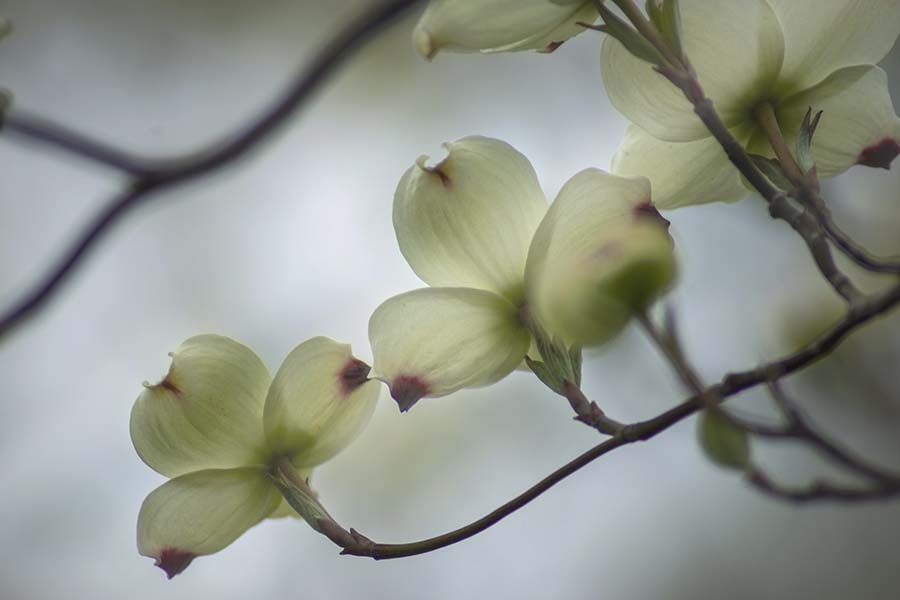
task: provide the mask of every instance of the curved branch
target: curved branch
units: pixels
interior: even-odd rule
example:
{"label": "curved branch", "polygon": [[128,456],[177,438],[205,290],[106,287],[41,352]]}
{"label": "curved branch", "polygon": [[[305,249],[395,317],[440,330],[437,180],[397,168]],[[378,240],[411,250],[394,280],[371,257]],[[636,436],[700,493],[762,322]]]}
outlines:
{"label": "curved branch", "polygon": [[109,204],[79,236],[77,240],[45,277],[0,317],[0,339],[44,305],[107,230],[130,210],[150,198],[152,194],[217,171],[244,156],[285,123],[339,66],[366,41],[421,0],[390,0],[376,4],[350,24],[321,50],[310,66],[302,70],[281,97],[247,126],[229,138],[202,151],[178,158],[159,162],[160,168],[125,155],[104,144],[36,120],[31,120],[26,128],[23,118],[13,119],[13,126],[18,133],[35,138],[99,162],[139,175],[133,178],[129,189],[115,197]]}
{"label": "curved branch", "polygon": [[12,133],[22,137],[62,149],[81,157],[121,171],[136,178],[145,177],[154,172],[151,162],[105,143],[69,129],[64,126],[49,121],[43,118],[16,111],[10,111],[3,117],[0,130]]}
{"label": "curved branch", "polygon": [[[343,547],[342,554],[369,557],[379,560],[406,557],[431,552],[463,541],[489,528],[534,500],[555,485],[597,459],[618,448],[650,439],[704,408],[710,400],[718,402],[777,377],[789,375],[825,357],[848,335],[857,328],[900,304],[900,283],[889,290],[860,304],[831,330],[799,351],[762,365],[752,370],[729,374],[720,381],[654,418],[625,426],[612,437],[594,447],[557,470],[515,498],[474,522],[447,533],[420,541],[398,544],[377,543],[351,528],[355,544]],[[805,499],[855,501],[875,500],[895,495],[898,491],[844,490],[818,485],[812,490],[784,491],[766,479],[768,493],[797,501]],[[761,487],[760,479],[750,477],[750,484]]]}

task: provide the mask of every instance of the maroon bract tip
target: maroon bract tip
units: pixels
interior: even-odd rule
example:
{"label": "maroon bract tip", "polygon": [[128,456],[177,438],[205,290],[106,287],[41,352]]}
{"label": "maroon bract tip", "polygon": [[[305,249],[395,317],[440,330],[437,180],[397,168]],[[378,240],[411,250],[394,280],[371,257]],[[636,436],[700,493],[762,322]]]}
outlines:
{"label": "maroon bract tip", "polygon": [[633,210],[635,217],[642,218],[648,218],[653,219],[662,225],[668,230],[670,222],[662,216],[656,207],[649,201],[644,201],[636,206]]}
{"label": "maroon bract tip", "polygon": [[900,154],[900,145],[897,140],[890,138],[886,138],[877,143],[867,147],[861,152],[857,162],[858,164],[875,168],[890,169],[891,164],[896,157]]}
{"label": "maroon bract tip", "polygon": [[157,384],[157,387],[164,389],[169,391],[176,396],[181,396],[182,392],[180,388],[178,388],[171,380],[169,375]]}
{"label": "maroon bract tip", "polygon": [[174,548],[165,548],[160,553],[160,555],[157,559],[155,565],[163,570],[166,574],[168,579],[172,579],[176,575],[184,571],[190,564],[197,555],[190,552]]}
{"label": "maroon bract tip", "polygon": [[371,368],[368,364],[352,356],[341,370],[338,375],[342,393],[346,396],[350,394],[367,381]]}
{"label": "maroon bract tip", "polygon": [[544,53],[553,53],[565,42],[561,41],[556,41],[550,43],[542,49],[537,52]]}
{"label": "maroon bract tip", "polygon": [[433,168],[427,170],[441,179],[440,180],[444,188],[449,189],[451,186],[451,182],[450,178],[447,174],[442,168],[442,165],[439,165]]}
{"label": "maroon bract tip", "polygon": [[401,412],[407,412],[416,402],[429,393],[429,386],[420,377],[403,375],[395,378],[389,387],[392,396],[398,404]]}

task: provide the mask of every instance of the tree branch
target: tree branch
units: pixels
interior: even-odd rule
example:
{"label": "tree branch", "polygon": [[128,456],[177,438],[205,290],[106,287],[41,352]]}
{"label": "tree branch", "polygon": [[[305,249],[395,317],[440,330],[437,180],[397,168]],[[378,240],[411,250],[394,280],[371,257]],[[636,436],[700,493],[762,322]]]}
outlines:
{"label": "tree branch", "polygon": [[[611,437],[578,457],[510,501],[474,522],[445,534],[419,541],[400,544],[377,543],[351,528],[356,543],[343,548],[342,554],[371,557],[377,560],[398,558],[427,553],[461,542],[489,528],[534,500],[555,485],[597,459],[618,448],[652,438],[706,407],[709,397],[718,402],[777,377],[787,376],[825,357],[849,334],[857,328],[900,304],[900,283],[894,287],[861,303],[828,332],[802,349],[751,370],[726,375],[720,382],[704,389],[702,394],[696,394],[676,406],[653,418],[624,426]],[[871,490],[850,491],[819,485],[811,490],[791,491],[779,488],[763,475],[747,479],[751,484],[772,495],[800,502],[808,497],[812,500],[863,501],[881,499],[895,495],[898,491],[881,491],[876,493]]]}
{"label": "tree branch", "polygon": [[32,138],[134,175],[128,189],[116,196],[84,230],[51,270],[33,287],[0,316],[0,339],[42,308],[105,233],[127,212],[152,198],[154,194],[218,171],[246,155],[287,121],[338,67],[367,40],[421,0],[389,0],[377,4],[355,19],[320,51],[309,67],[303,68],[288,88],[269,108],[232,136],[199,152],[150,164],[104,144],[37,118],[13,115],[6,123],[18,134]]}

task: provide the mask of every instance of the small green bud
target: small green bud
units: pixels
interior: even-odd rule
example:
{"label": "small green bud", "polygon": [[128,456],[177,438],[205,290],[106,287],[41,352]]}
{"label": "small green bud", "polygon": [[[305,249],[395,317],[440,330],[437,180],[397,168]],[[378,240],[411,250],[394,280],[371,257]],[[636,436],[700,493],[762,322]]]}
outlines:
{"label": "small green bud", "polygon": [[750,463],[750,446],[747,433],[724,417],[719,409],[713,408],[705,411],[700,417],[698,435],[701,446],[708,457],[715,463],[726,468],[741,470],[745,469]]}
{"label": "small green bud", "polygon": [[812,153],[812,141],[822,115],[822,111],[817,112],[814,117],[812,113],[812,108],[809,108],[805,115],[801,125],[796,144],[796,154],[798,163],[804,174],[808,173],[815,168],[815,160]]}
{"label": "small green bud", "polygon": [[599,4],[599,11],[604,23],[598,29],[618,40],[632,55],[644,61],[660,67],[665,66],[666,62],[656,49],[637,31],[603,4]]}
{"label": "small green bud", "polygon": [[677,57],[683,60],[681,14],[678,0],[647,0],[646,9],[651,22],[661,34]]}

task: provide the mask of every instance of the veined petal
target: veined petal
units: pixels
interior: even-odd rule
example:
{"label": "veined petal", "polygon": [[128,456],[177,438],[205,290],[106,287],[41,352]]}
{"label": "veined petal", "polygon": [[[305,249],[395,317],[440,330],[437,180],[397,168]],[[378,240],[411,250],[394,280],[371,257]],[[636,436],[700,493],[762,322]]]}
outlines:
{"label": "veined petal", "polygon": [[156,559],[156,565],[163,569],[169,578],[183,571],[195,557],[218,552],[230,544],[248,529],[265,518],[277,508],[281,500],[281,496],[264,471],[256,467],[222,470],[207,470],[190,473],[171,480],[153,491],[142,504],[138,519],[137,532],[138,551],[142,555]]}
{"label": "veined petal", "polygon": [[530,334],[520,321],[516,307],[503,298],[490,292],[467,288],[429,288],[412,291],[390,298],[377,308],[369,321],[369,336],[374,357],[373,371],[389,385],[392,395],[404,412],[422,397],[440,397],[461,389],[489,385],[505,377],[523,360],[530,344]]}
{"label": "veined petal", "polygon": [[[731,202],[745,197],[748,193],[737,170],[733,167],[721,146],[713,137],[691,142],[665,142],[658,140],[635,125],[630,125],[612,163],[612,172],[618,175],[631,176],[643,175],[650,179],[654,206],[662,210],[717,201]],[[730,130],[741,144],[746,144],[753,129],[752,125],[743,125]]]}
{"label": "veined petal", "polygon": [[786,93],[792,93],[818,83],[834,71],[847,66],[878,63],[889,51],[900,33],[900,8],[896,0],[769,0],[781,22],[785,37],[785,58],[780,85]]}
{"label": "veined petal", "polygon": [[393,210],[393,222],[401,251],[418,276],[431,286],[469,287],[493,291],[506,297],[515,303],[521,300],[523,271],[529,242],[546,209],[546,201],[532,166],[524,156],[503,141],[482,137],[468,137],[447,145],[448,156],[434,167],[426,166],[427,157],[423,157],[403,175],[396,191]]}
{"label": "veined petal", "polygon": [[144,462],[161,474],[171,477],[202,469],[239,467],[259,462],[263,446],[262,414],[263,404],[270,380],[270,375],[260,359],[248,348],[226,337],[214,335],[201,335],[187,339],[172,355],[172,363],[167,375],[159,384],[146,386],[131,410],[130,431],[134,447]]}
{"label": "veined petal", "polygon": [[275,376],[266,399],[263,419],[270,453],[290,456],[297,468],[312,467],[326,461],[348,445],[360,433],[371,417],[377,401],[380,385],[378,381],[368,379],[369,366],[354,357],[349,346],[325,337],[316,337],[302,343],[289,354]]}
{"label": "veined petal", "polygon": [[[635,309],[631,300],[639,294],[624,289],[631,285],[633,267],[644,262],[665,265],[671,254],[671,243],[661,218],[645,210],[650,204],[650,182],[644,177],[626,178],[608,174],[596,169],[588,169],[577,174],[565,184],[538,229],[530,248],[526,273],[526,288],[530,314],[551,334],[561,336],[568,341],[586,345],[598,343],[612,336],[622,328]],[[668,248],[657,261],[663,242]],[[671,274],[661,278],[669,282]],[[640,267],[646,274],[649,268]]]}
{"label": "veined petal", "polygon": [[593,22],[599,14],[591,1],[579,0],[553,2],[549,0],[431,0],[414,30],[413,41],[417,51],[426,59],[431,59],[440,50],[464,52],[490,52],[531,49],[550,50],[585,29],[574,24],[579,21]]}
{"label": "veined petal", "polygon": [[[696,70],[707,95],[713,100],[720,115],[727,126],[732,127],[749,120],[754,105],[767,95],[777,79],[782,62],[784,42],[776,16],[765,0],[682,0],[683,47]],[[604,85],[613,105],[625,116],[657,139],[680,142],[698,140],[710,136],[681,92],[666,79],[654,71],[651,65],[631,55],[619,41],[607,35],[603,43],[602,70]]]}
{"label": "veined petal", "polygon": [[793,144],[805,113],[810,107],[815,111],[822,110],[823,114],[813,140],[812,150],[820,177],[831,177],[839,174],[856,164],[887,168],[900,151],[900,118],[895,114],[888,88],[886,74],[881,68],[873,66],[856,66],[840,69],[816,86],[789,99],[777,109],[778,120],[789,142]]}

